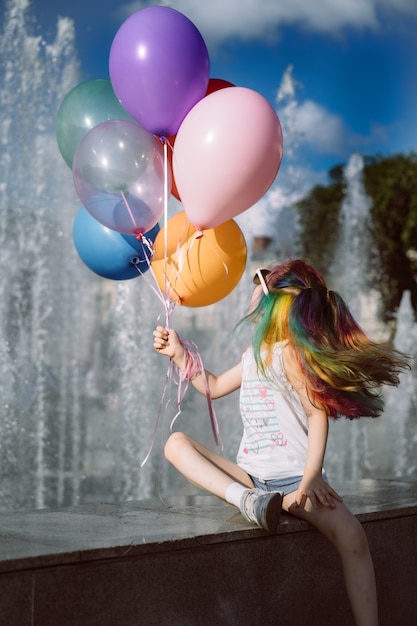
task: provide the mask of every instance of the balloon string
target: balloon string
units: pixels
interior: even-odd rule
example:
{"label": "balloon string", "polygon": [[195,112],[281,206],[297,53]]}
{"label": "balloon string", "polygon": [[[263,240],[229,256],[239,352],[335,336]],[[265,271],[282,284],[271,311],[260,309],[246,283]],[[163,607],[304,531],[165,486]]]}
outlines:
{"label": "balloon string", "polygon": [[[197,375],[201,374],[206,395],[212,431],[215,443],[223,448],[223,444],[220,437],[219,427],[202,358],[196,345],[192,342],[183,338],[179,338],[185,349],[185,362],[183,368],[179,368],[170,360],[165,379],[164,387],[149,448],[144,460],[140,463],[140,468],[145,465],[151,454],[155,444],[164,408],[164,403],[170,383],[172,379],[178,387],[177,396],[177,411],[170,424],[170,433],[182,410],[182,403],[189,386],[189,382]],[[154,274],[151,263],[146,255],[149,270],[154,280],[155,285],[149,285],[164,305],[166,324],[166,329],[170,328],[170,315],[176,303],[169,298],[177,279],[180,275],[187,257],[196,241],[204,235],[200,230],[196,232],[186,250],[181,254],[181,245],[182,237],[180,237],[177,246],[177,253],[179,258],[177,274],[174,281],[169,281],[167,260],[168,252],[168,171],[167,142],[165,138],[161,138],[164,148],[164,261],[165,293],[163,293]],[[150,242],[145,238],[144,244],[153,252]],[[228,268],[223,261],[227,276]],[[184,220],[183,233],[186,226],[186,220]],[[167,402],[165,409],[169,406]]]}
{"label": "balloon string", "polygon": [[[175,275],[168,277],[168,266],[166,262],[164,268],[165,289],[164,293],[160,288],[155,276],[151,265],[148,266],[155,280],[155,284],[158,290],[157,294],[159,298],[164,304],[166,312],[166,322],[165,326],[168,330],[170,326],[169,314],[175,306],[176,302],[181,298],[175,291],[175,284],[181,273],[182,268],[186,258],[186,253],[181,254],[182,236],[180,236],[177,245],[175,254],[179,260],[177,264],[177,271]],[[171,301],[171,296],[174,291],[176,297]],[[186,219],[183,225],[183,233],[186,225]],[[167,259],[165,254],[165,263]]]}
{"label": "balloon string", "polygon": [[185,232],[186,224],[186,218],[184,220],[182,228],[182,232],[178,240],[176,251],[177,265],[177,270],[176,274],[171,282],[172,285],[175,285],[177,281],[180,277],[182,272],[183,267],[189,252],[190,246],[188,246],[186,250],[181,250],[183,238],[182,234]]}
{"label": "balloon string", "polygon": [[170,315],[175,306],[175,302],[170,299],[160,288],[151,264],[151,259],[154,253],[153,243],[143,235],[140,242],[149,250],[149,257],[145,254],[145,259],[148,266],[148,270],[152,277],[152,282],[148,278],[148,272],[143,272],[140,268],[139,264],[134,264],[138,272],[158,298],[162,304],[164,309],[166,322],[169,323]]}
{"label": "balloon string", "polygon": [[[166,294],[168,290],[167,267],[168,243],[168,166],[169,168],[167,149],[168,149],[167,142],[165,138],[163,138],[164,158],[164,265],[165,287]],[[166,318],[166,325],[169,329],[169,318]]]}
{"label": "balloon string", "polygon": [[[176,274],[171,281],[171,285],[175,285],[177,281],[181,276],[181,273],[188,256],[193,246],[197,239],[201,238],[202,235],[200,231],[198,231],[192,236],[191,240],[185,250],[181,250],[183,237],[180,236],[177,244],[176,253],[176,258],[178,259],[177,266],[177,270]],[[184,233],[186,228],[187,222],[185,218],[182,229],[182,233]]]}
{"label": "balloon string", "polygon": [[189,386],[189,382],[193,380],[198,375],[202,376],[205,390],[213,436],[216,446],[220,445],[223,451],[223,444],[221,440],[218,422],[214,407],[206,374],[202,358],[197,345],[193,342],[179,336],[180,341],[184,347],[185,351],[183,367],[179,368],[174,365],[174,371],[176,372],[178,380],[175,382],[178,386],[177,403],[178,410],[171,422],[170,429],[171,433],[175,422],[181,413],[181,405]]}
{"label": "balloon string", "polygon": [[171,380],[178,386],[177,397],[177,411],[170,423],[170,432],[172,432],[175,423],[182,412],[182,404],[190,383],[197,375],[201,374],[204,385],[208,407],[211,426],[215,444],[223,449],[223,443],[220,436],[219,426],[213,403],[205,370],[201,355],[195,343],[179,336],[179,338],[185,350],[184,363],[181,368],[177,367],[172,360],[170,360],[165,379],[164,387],[155,423],[150,445],[147,453],[140,465],[141,468],[145,465],[151,454],[155,444],[163,413],[168,408],[169,400],[164,406],[164,403]]}
{"label": "balloon string", "polygon": [[[223,448],[223,444],[220,437],[219,427],[202,358],[196,345],[191,341],[178,337],[185,348],[185,361],[182,368],[178,368],[171,359],[166,374],[164,387],[157,414],[149,449],[144,459],[140,464],[141,468],[145,465],[151,454],[156,441],[163,413],[167,408],[169,401],[163,406],[171,380],[178,386],[177,399],[177,412],[171,421],[170,428],[171,433],[176,420],[182,412],[182,403],[189,386],[189,382],[198,374],[202,376],[206,395],[211,426],[215,443]],[[169,292],[164,294],[160,288],[153,271],[150,258],[154,253],[152,242],[143,236],[141,241],[143,245],[147,247],[150,253],[149,257],[145,254],[148,269],[153,277],[154,285],[148,280],[146,275],[140,269],[139,264],[135,265],[138,271],[164,305],[167,328],[169,328],[170,315],[176,303],[169,298]],[[191,243],[189,249],[198,237],[196,235]]]}
{"label": "balloon string", "polygon": [[133,224],[136,225],[136,222],[133,215],[132,211],[126,198],[125,194],[122,189],[120,192],[124,203],[126,207],[130,217]]}
{"label": "balloon string", "polygon": [[164,387],[156,418],[153,432],[150,444],[148,451],[140,465],[141,468],[144,467],[150,456],[154,447],[159,428],[164,404],[164,400],[168,389],[170,380],[172,377],[172,372],[173,364],[171,360],[166,374]]}
{"label": "balloon string", "polygon": [[[165,137],[159,137],[163,145],[164,181],[164,211],[163,215],[164,225],[164,266],[165,288],[165,293],[160,288],[151,264],[146,254],[145,256],[148,264],[148,268],[153,278],[153,285],[146,279],[145,279],[163,305],[165,316],[165,326],[169,329],[170,321],[170,315],[175,305],[170,298],[171,289],[168,281],[167,274],[168,235],[168,213],[169,187],[168,182],[169,176],[169,166],[167,148],[167,141]],[[150,243],[145,241],[147,245],[153,256],[154,250]],[[128,209],[130,211],[124,195],[123,198]],[[139,273],[143,274],[138,267]],[[130,212],[132,219],[133,219],[132,213]]]}
{"label": "balloon string", "polygon": [[229,270],[229,269],[225,261],[223,261],[217,249],[212,244],[208,237],[207,238],[204,232],[205,231],[197,231],[195,235],[194,240],[203,237],[205,238],[207,243],[208,247],[212,249],[212,251],[218,259],[223,266],[225,271],[225,276],[224,280],[226,280],[228,276]]}
{"label": "balloon string", "polygon": [[[228,278],[229,269],[226,263],[222,259],[219,253],[206,236],[204,231],[197,230],[190,239],[188,245],[185,250],[181,250],[182,238],[180,236],[177,246],[176,254],[178,259],[176,275],[171,282],[171,284],[175,285],[180,276],[186,260],[196,242],[203,237],[205,238],[208,246],[223,266],[225,273],[224,281]],[[183,231],[185,230],[186,224],[186,220],[184,220]]]}

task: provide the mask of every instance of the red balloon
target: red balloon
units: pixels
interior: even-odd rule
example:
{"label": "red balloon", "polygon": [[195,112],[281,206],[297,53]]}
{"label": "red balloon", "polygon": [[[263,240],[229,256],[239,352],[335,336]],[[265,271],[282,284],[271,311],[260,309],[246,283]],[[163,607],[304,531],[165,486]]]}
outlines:
{"label": "red balloon", "polygon": [[210,78],[206,94],[206,96],[214,92],[227,87],[233,87],[236,86],[232,83],[226,80],[217,78]]}

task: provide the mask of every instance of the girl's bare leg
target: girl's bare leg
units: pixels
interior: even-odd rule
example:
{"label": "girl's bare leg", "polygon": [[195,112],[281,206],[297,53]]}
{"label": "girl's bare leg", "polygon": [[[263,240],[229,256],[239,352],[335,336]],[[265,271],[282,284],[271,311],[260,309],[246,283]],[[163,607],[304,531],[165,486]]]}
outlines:
{"label": "girl's bare leg", "polygon": [[377,626],[378,620],[377,599],[374,568],[365,533],[361,524],[345,505],[335,500],[335,508],[320,506],[315,510],[308,501],[304,507],[295,507],[295,492],[284,497],[283,505],[286,510],[292,514],[308,521],[319,530],[331,541],[336,548],[341,558],[346,588],[357,626]]}
{"label": "girl's bare leg", "polygon": [[248,488],[253,488],[253,484],[247,473],[241,468],[231,461],[210,450],[184,433],[176,432],[170,436],[165,446],[165,456],[176,468],[183,475],[194,485],[211,493],[224,500],[227,488],[233,483],[237,482]]}

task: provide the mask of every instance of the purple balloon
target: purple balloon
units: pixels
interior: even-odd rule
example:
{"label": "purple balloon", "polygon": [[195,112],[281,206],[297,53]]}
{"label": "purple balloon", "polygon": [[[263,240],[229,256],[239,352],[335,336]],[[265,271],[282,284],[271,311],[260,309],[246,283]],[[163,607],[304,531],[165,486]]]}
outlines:
{"label": "purple balloon", "polygon": [[179,12],[168,7],[152,6],[141,10],[130,16],[118,30],[111,46],[109,64],[110,78],[114,92],[127,112],[153,134],[160,136],[170,136],[176,134],[184,118],[194,105],[205,96],[209,82],[210,66],[207,47],[199,31],[189,19]]}

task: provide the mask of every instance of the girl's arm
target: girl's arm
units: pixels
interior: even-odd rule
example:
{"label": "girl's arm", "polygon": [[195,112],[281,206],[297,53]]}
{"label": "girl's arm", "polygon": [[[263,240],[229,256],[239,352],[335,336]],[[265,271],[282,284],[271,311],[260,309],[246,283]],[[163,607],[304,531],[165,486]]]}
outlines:
{"label": "girl's arm", "polygon": [[[171,329],[168,330],[159,325],[153,332],[154,338],[154,349],[161,354],[169,356],[178,368],[182,369],[184,365],[185,349],[182,343],[181,343],[175,330]],[[214,399],[225,396],[239,388],[241,384],[241,368],[240,363],[229,370],[218,376],[216,376],[207,370],[204,370],[209,388],[211,397]],[[190,381],[198,391],[206,396],[206,389],[204,380],[201,371]]]}
{"label": "girl's arm", "polygon": [[302,506],[308,497],[315,509],[320,504],[334,509],[334,499],[342,500],[335,490],[323,479],[322,471],[327,441],[328,431],[328,418],[324,410],[314,408],[308,413],[308,409],[312,406],[307,399],[308,404],[305,406],[309,422],[308,441],[308,446],[307,455],[304,468],[303,478],[297,493],[295,502],[297,506]]}
{"label": "girl's arm", "polygon": [[287,346],[284,353],[284,364],[287,377],[299,396],[309,422],[308,439],[308,446],[302,481],[296,495],[295,506],[303,506],[308,498],[315,509],[320,504],[334,509],[334,500],[343,501],[337,493],[323,478],[322,471],[328,436],[328,418],[325,410],[315,407],[310,401],[305,381],[290,347]]}

